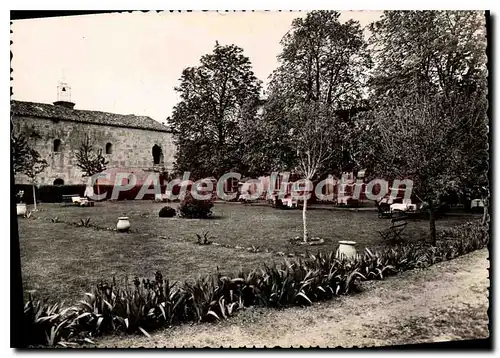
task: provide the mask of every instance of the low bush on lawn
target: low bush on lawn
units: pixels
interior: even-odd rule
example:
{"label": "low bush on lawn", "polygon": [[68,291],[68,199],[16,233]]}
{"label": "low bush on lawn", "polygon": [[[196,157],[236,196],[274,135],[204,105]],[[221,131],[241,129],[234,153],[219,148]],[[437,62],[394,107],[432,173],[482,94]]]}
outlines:
{"label": "low bush on lawn", "polygon": [[160,209],[159,213],[159,217],[173,217],[176,215],[176,211],[174,208],[167,206],[166,206],[161,209]]}
{"label": "low bush on lawn", "polygon": [[402,245],[374,252],[367,249],[353,260],[336,257],[334,253],[310,255],[304,260],[285,261],[276,267],[265,266],[251,271],[242,271],[230,276],[218,274],[201,278],[194,283],[172,283],[157,272],[153,281],[135,279],[134,284],[120,289],[116,284],[100,283],[92,293],[87,293],[77,306],[62,310],[59,305],[48,306],[30,299],[25,308],[25,325],[32,345],[38,344],[67,346],[83,340],[91,342],[89,337],[111,332],[140,333],[147,335],[149,331],[185,322],[215,321],[227,318],[240,309],[254,305],[273,307],[284,307],[294,305],[308,305],[314,302],[357,291],[359,281],[381,279],[400,271],[424,267],[486,247],[488,240],[488,230],[477,223],[468,223],[440,234],[450,240],[443,240],[435,247],[422,243]]}
{"label": "low bush on lawn", "polygon": [[185,198],[181,202],[179,206],[179,212],[181,217],[188,218],[200,218],[202,219],[211,217],[212,213],[212,209],[214,205],[212,200],[202,200],[194,198],[190,192],[187,192]]}

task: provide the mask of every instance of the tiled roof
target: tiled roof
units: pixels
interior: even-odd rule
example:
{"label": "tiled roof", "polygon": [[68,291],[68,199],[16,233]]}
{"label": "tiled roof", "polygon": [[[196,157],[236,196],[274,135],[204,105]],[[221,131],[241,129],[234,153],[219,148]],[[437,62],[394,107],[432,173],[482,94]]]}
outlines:
{"label": "tiled roof", "polygon": [[28,116],[86,123],[142,129],[166,132],[170,132],[169,128],[147,116],[126,115],[97,111],[72,109],[61,106],[43,103],[28,102],[11,100],[11,112],[16,115],[23,116]]}

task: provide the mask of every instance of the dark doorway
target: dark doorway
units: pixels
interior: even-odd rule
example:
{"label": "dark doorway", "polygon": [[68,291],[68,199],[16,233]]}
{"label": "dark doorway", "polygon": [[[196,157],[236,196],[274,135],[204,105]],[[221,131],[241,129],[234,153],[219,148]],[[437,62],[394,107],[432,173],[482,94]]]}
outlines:
{"label": "dark doorway", "polygon": [[53,185],[64,185],[64,180],[60,178],[58,178],[54,180]]}
{"label": "dark doorway", "polygon": [[155,144],[152,149],[152,153],[154,164],[161,164],[163,161],[163,155],[161,147]]}

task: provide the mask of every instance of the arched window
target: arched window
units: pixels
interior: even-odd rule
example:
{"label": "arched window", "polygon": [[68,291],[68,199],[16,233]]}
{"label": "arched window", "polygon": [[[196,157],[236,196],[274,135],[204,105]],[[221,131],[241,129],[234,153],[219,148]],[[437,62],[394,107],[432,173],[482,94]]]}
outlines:
{"label": "arched window", "polygon": [[53,151],[56,152],[60,152],[61,150],[61,141],[59,139],[55,139],[53,143]]}
{"label": "arched window", "polygon": [[64,185],[64,180],[60,178],[58,178],[54,180],[53,185]]}
{"label": "arched window", "polygon": [[155,165],[163,163],[163,155],[161,147],[155,144],[152,149],[153,160]]}
{"label": "arched window", "polygon": [[105,149],[105,153],[108,154],[112,154],[112,149],[113,151],[112,144],[108,142],[106,145]]}

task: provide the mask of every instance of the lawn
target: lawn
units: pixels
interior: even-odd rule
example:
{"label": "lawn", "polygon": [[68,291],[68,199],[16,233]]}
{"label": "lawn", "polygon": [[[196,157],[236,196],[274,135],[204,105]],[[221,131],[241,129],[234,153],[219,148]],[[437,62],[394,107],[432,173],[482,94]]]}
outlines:
{"label": "lawn", "polygon": [[[292,246],[287,240],[301,234],[302,226],[302,212],[298,210],[277,210],[267,206],[231,204],[216,204],[214,210],[215,218],[206,220],[171,218],[158,218],[158,210],[166,204],[141,201],[97,203],[94,207],[85,208],[48,204],[40,205],[41,210],[28,219],[22,218],[18,220],[20,237],[23,281],[24,291],[35,290],[38,297],[72,302],[102,279],[110,281],[114,275],[117,281],[132,280],[134,276],[153,278],[155,271],[160,270],[164,276],[174,280],[194,279],[198,276],[218,271],[225,273],[240,269],[251,269],[263,263],[271,264],[283,259],[265,250],[300,253],[305,251],[304,247]],[[357,242],[360,250],[367,246],[372,248],[385,245],[377,231],[388,227],[389,221],[378,219],[375,211],[351,211],[331,210],[317,207],[308,212],[308,223],[311,235],[325,238],[325,245],[312,247],[308,249],[327,251],[336,250],[338,240],[352,240]],[[101,227],[115,227],[118,216],[129,216],[134,233],[120,233],[73,226],[65,222],[75,222],[88,217],[91,222]],[[427,236],[428,222],[423,220],[410,221],[406,231],[406,239],[418,239]],[[221,246],[195,244],[196,235],[208,231],[213,241],[222,244],[245,247],[259,247],[259,252],[249,252],[244,249],[228,248]],[[448,217],[437,222],[438,227],[450,227],[469,218],[462,215]],[[56,217],[63,222],[55,223],[49,219]]]}

